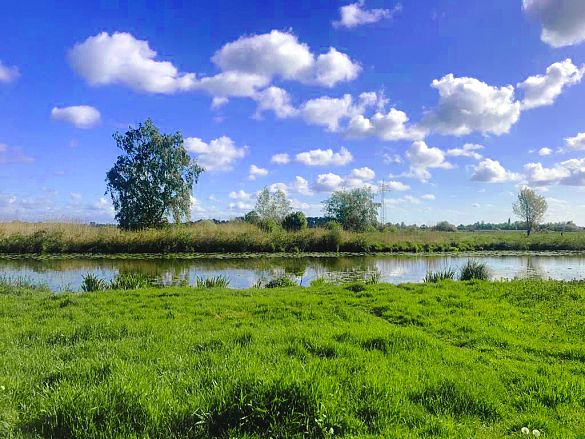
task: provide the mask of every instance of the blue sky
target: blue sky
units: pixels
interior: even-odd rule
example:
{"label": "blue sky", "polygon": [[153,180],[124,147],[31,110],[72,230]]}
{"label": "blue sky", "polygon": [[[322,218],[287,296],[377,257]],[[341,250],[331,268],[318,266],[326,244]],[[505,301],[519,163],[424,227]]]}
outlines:
{"label": "blue sky", "polygon": [[584,225],[585,203],[585,4],[580,0],[504,0],[456,2],[443,0],[298,1],[265,2],[217,1],[142,1],[104,0],[88,2],[19,1],[3,7],[0,23],[5,38],[0,39],[0,219],[42,220],[55,219],[113,222],[111,200],[105,194],[105,174],[120,153],[111,135],[150,118],[162,132],[181,131],[190,154],[207,168],[194,191],[192,219],[237,217],[252,209],[256,192],[266,186],[284,189],[295,207],[312,216],[321,215],[320,202],[337,189],[370,186],[377,191],[385,180],[387,221],[431,224],[445,219],[457,224],[479,221],[502,222],[513,216],[511,206],[519,189],[530,185],[549,200],[548,221],[572,220]]}

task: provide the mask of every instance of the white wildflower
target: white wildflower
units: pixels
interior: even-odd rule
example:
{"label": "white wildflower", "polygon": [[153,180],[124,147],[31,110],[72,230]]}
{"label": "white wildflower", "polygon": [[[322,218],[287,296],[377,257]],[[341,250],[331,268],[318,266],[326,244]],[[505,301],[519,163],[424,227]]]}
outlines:
{"label": "white wildflower", "polygon": [[532,431],[532,434],[536,437],[540,437],[541,434],[539,430],[536,429]]}
{"label": "white wildflower", "polygon": [[529,434],[530,432],[530,430],[526,427],[522,427],[521,432],[523,434]]}

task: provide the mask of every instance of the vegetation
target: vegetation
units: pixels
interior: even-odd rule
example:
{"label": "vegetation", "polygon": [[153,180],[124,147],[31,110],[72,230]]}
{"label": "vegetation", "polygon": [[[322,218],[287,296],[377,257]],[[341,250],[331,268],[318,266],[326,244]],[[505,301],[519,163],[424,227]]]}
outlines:
{"label": "vegetation", "polygon": [[286,215],[290,212],[290,201],[286,199],[286,195],[282,190],[278,190],[272,193],[270,191],[266,186],[258,195],[254,212],[256,212],[261,221],[272,221],[277,224],[281,224]]}
{"label": "vegetation", "polygon": [[447,268],[441,271],[431,271],[427,272],[423,278],[423,282],[428,283],[434,283],[445,280],[454,280],[456,272],[451,268]]}
{"label": "vegetation", "polygon": [[465,232],[450,233],[427,230],[413,230],[353,232],[342,230],[339,224],[333,223],[324,228],[308,229],[298,232],[287,232],[274,225],[274,229],[264,230],[257,226],[243,222],[216,224],[212,220],[189,225],[126,232],[114,226],[96,226],[68,223],[24,223],[20,222],[0,223],[0,254],[92,253],[97,254],[132,253],[230,253],[259,252],[263,253],[286,252],[414,252],[421,253],[496,250],[540,251],[547,250],[585,250],[585,232],[532,234],[528,237],[520,232],[506,231],[477,233]]}
{"label": "vegetation", "polygon": [[522,429],[539,430],[545,438],[581,438],[585,413],[585,285],[580,283],[529,281],[494,282],[472,281],[399,285],[362,285],[354,291],[325,284],[318,287],[244,291],[217,289],[172,288],[54,294],[45,291],[0,284],[0,437],[108,438],[147,437],[190,438],[316,438],[339,437],[389,438],[520,438]]}
{"label": "vegetation", "polygon": [[474,280],[490,280],[492,276],[492,271],[485,263],[481,263],[474,260],[468,260],[466,264],[460,269],[459,279],[463,281]]}
{"label": "vegetation", "polygon": [[447,221],[442,221],[438,223],[431,229],[435,231],[450,232],[457,232],[457,227]]}
{"label": "vegetation", "polygon": [[357,188],[348,192],[344,191],[336,191],[327,199],[323,201],[323,209],[327,217],[333,218],[347,230],[356,231],[366,231],[369,227],[373,228],[377,223],[377,214],[380,203],[374,202],[375,195],[370,188]]}
{"label": "vegetation", "polygon": [[230,283],[230,279],[223,275],[219,275],[219,276],[208,278],[197,277],[196,282],[196,288],[227,288]]}
{"label": "vegetation", "polygon": [[284,230],[289,231],[296,232],[307,229],[307,221],[306,217],[304,213],[300,211],[296,212],[287,214],[285,217],[282,224]]}
{"label": "vegetation", "polygon": [[518,199],[513,205],[514,214],[521,218],[526,225],[527,235],[530,235],[531,231],[537,229],[539,224],[542,220],[547,210],[548,206],[544,196],[537,195],[533,189],[525,188],[519,192]]}
{"label": "vegetation", "polygon": [[268,282],[264,285],[261,285],[265,288],[283,288],[294,287],[298,286],[298,283],[294,281],[294,280],[287,276],[281,276]]}
{"label": "vegetation", "polygon": [[106,174],[107,190],[111,196],[116,213],[116,218],[123,229],[135,230],[150,227],[159,227],[167,222],[167,216],[172,215],[177,224],[184,218],[190,219],[192,189],[203,169],[192,161],[183,145],[183,136],[178,132],[173,135],[161,134],[149,118],[136,129],[130,128],[125,135],[117,133],[113,136],[119,148],[125,152],[119,156],[115,164]]}

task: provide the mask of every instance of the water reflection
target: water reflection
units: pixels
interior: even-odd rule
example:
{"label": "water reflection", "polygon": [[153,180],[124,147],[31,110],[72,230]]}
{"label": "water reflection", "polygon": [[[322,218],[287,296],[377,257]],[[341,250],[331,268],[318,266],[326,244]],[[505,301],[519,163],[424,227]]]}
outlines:
{"label": "water reflection", "polygon": [[[305,286],[318,277],[345,278],[378,272],[382,282],[400,283],[407,282],[419,282],[428,270],[436,271],[451,268],[457,270],[471,258],[463,256],[435,256],[431,257],[401,256],[277,257],[236,258],[228,259],[209,258],[193,259],[169,259],[151,256],[145,259],[85,258],[60,258],[38,259],[29,258],[9,259],[0,259],[0,275],[11,277],[26,277],[36,282],[47,282],[54,291],[79,288],[84,275],[93,274],[107,280],[111,280],[121,273],[141,273],[156,278],[165,285],[180,283],[194,284],[197,277],[227,276],[231,281],[230,287],[247,288],[262,280],[269,280],[284,274],[293,276]],[[496,278],[549,278],[562,280],[583,279],[585,275],[585,256],[501,255],[496,256],[473,256],[476,260],[487,263]]]}

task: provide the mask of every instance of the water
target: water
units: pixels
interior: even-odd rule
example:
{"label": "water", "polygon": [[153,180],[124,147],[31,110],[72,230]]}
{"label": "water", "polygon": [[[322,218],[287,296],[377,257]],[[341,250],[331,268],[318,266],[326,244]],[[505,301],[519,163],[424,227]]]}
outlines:
{"label": "water", "polygon": [[392,283],[420,282],[428,270],[440,270],[451,267],[457,270],[471,258],[489,265],[497,279],[532,278],[566,280],[585,279],[585,253],[545,253],[535,254],[510,253],[506,254],[482,254],[450,256],[361,255],[321,255],[285,257],[242,255],[231,257],[224,255],[186,255],[182,257],[172,258],[156,255],[130,255],[96,256],[0,257],[0,276],[27,278],[34,282],[47,283],[53,291],[79,290],[84,275],[92,274],[106,280],[114,279],[119,273],[142,273],[155,278],[163,285],[184,284],[194,284],[197,277],[228,276],[231,288],[249,288],[261,280],[265,281],[288,274],[304,286],[308,286],[313,279],[324,277],[332,281],[345,281],[367,277],[374,273],[380,273],[380,281]]}

